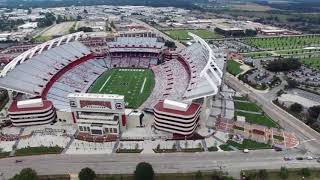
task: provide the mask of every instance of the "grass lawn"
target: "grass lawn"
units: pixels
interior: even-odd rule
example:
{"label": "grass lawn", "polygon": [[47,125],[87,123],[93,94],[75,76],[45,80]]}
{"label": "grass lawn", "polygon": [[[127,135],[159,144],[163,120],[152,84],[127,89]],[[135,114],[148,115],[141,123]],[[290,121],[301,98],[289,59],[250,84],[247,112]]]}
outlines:
{"label": "grass lawn", "polygon": [[30,147],[19,149],[16,150],[16,156],[25,156],[32,155],[49,154],[57,154],[62,153],[60,152],[64,149],[63,148],[56,146],[54,147]]}
{"label": "grass lawn", "polygon": [[144,150],[142,149],[119,149],[115,152],[118,153],[140,153]]}
{"label": "grass lawn", "polygon": [[227,71],[231,74],[235,76],[243,72],[244,71],[240,68],[241,64],[237,62],[232,60],[228,60],[227,63]]}
{"label": "grass lawn", "polygon": [[36,37],[35,37],[31,40],[34,42],[45,42],[53,38],[50,36],[38,36]]}
{"label": "grass lawn", "polygon": [[232,151],[234,150],[230,148],[228,144],[223,144],[219,146],[221,150],[226,151]]}
{"label": "grass lawn", "polygon": [[[287,179],[288,180],[299,180],[303,179],[301,173],[300,174],[301,169],[288,169],[289,175]],[[280,170],[268,170],[267,172],[268,174],[266,178],[266,180],[283,180],[280,176],[279,174]],[[311,176],[307,178],[305,176],[304,180],[319,180],[320,174],[320,170],[318,169],[310,169],[311,175]],[[246,175],[252,174],[253,173],[257,173],[259,172],[255,170],[252,170],[248,171],[244,171]],[[253,178],[251,179],[253,180],[259,180],[259,177],[257,176]]]}
{"label": "grass lawn", "polygon": [[242,102],[234,101],[236,111],[237,109],[242,110],[256,112],[262,112],[261,108],[256,105],[255,103],[247,102]]}
{"label": "grass lawn", "polygon": [[302,63],[308,67],[310,67],[320,70],[320,57],[316,57],[318,58],[314,58],[302,59],[300,60],[301,62]]}
{"label": "grass lawn", "polygon": [[224,37],[218,34],[213,31],[211,31],[204,29],[190,30],[186,29],[183,29],[179,30],[168,30],[164,31],[165,33],[174,39],[179,40],[188,40],[192,38],[188,35],[188,31],[189,32],[193,33],[204,39],[213,39],[220,38]]}
{"label": "grass lawn", "polygon": [[275,50],[292,49],[296,49],[305,47],[309,46],[318,45],[320,44],[320,35],[306,35],[304,36],[296,36],[276,37],[270,37],[264,38],[266,37],[260,38],[247,38],[245,39],[245,43],[262,49]]}
{"label": "grass lawn", "polygon": [[208,147],[208,151],[212,152],[213,151],[218,151],[218,148],[215,146],[211,146],[213,147]]}
{"label": "grass lawn", "polygon": [[272,56],[272,53],[271,53],[267,51],[257,51],[259,52],[255,52],[241,53],[241,54],[246,57],[250,57],[254,59],[259,58]]}
{"label": "grass lawn", "polygon": [[253,150],[258,149],[270,149],[271,147],[271,145],[263,143],[257,142],[252,140],[246,139],[244,139],[242,144],[240,144],[234,141],[230,140],[227,141],[227,145],[228,144],[240,150],[247,149]]}
{"label": "grass lawn", "polygon": [[239,96],[241,97],[235,96],[234,95],[234,100],[247,101],[248,101],[248,98],[247,97]]}
{"label": "grass lawn", "polygon": [[0,152],[0,159],[3,158],[8,157],[10,153],[11,152]]}
{"label": "grass lawn", "polygon": [[153,72],[149,69],[144,69],[122,68],[115,68],[117,69],[112,69],[108,71],[103,74],[95,81],[91,87],[88,92],[91,93],[114,94],[124,95],[125,99],[126,107],[133,108],[137,108],[148,98],[152,91],[155,83],[154,78]]}
{"label": "grass lawn", "polygon": [[270,118],[268,116],[261,114],[263,115],[255,114],[245,113],[243,112],[235,111],[235,115],[238,116],[244,116],[246,120],[246,122],[250,123],[255,124],[266,126],[270,128],[272,127],[277,128],[280,126]]}
{"label": "grass lawn", "polygon": [[181,149],[181,152],[191,152],[189,153],[194,152],[202,152],[205,150],[202,148],[188,148],[186,149]]}
{"label": "grass lawn", "polygon": [[152,150],[156,153],[174,153],[178,151],[175,149],[154,149]]}

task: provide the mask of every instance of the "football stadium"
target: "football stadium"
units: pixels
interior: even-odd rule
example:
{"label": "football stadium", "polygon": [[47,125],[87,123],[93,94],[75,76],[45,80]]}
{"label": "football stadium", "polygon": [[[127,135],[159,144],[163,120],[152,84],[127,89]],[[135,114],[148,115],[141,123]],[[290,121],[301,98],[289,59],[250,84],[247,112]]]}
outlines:
{"label": "football stadium", "polygon": [[[156,109],[152,126],[156,129],[178,134],[189,135],[193,133],[198,126],[201,111],[201,107],[210,107],[215,96],[219,91],[222,81],[225,58],[224,52],[215,47],[211,47],[202,39],[196,35],[188,33],[193,39],[190,45],[182,49],[171,50],[165,46],[163,38],[155,36],[147,36],[131,37],[123,36],[110,39],[99,39],[91,38],[81,31],[48,41],[42,44],[38,44],[16,57],[5,66],[0,75],[0,87],[10,90],[17,107],[12,109],[12,121],[18,125],[31,125],[44,124],[52,121],[52,117],[61,120],[72,119],[73,123],[77,123],[80,131],[92,134],[108,134],[113,133],[118,134],[122,127],[129,126],[132,121],[127,122],[128,110]],[[51,103],[55,109],[57,116],[46,117],[48,109],[43,103]],[[26,109],[31,118],[15,118],[19,113],[25,115]],[[144,126],[141,120],[133,126]],[[18,100],[27,100],[29,99],[37,99],[33,101],[16,102]],[[41,114],[38,109],[42,109]]]}

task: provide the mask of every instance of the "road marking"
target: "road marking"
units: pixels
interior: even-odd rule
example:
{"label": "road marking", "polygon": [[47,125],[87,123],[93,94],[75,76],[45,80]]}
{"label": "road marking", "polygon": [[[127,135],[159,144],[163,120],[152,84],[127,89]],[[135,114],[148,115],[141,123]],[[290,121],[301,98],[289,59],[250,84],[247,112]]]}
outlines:
{"label": "road marking", "polygon": [[311,141],[315,141],[317,139],[311,139],[307,140],[301,141],[300,145],[302,143],[310,142]]}
{"label": "road marking", "polygon": [[143,84],[140,91],[140,95],[142,93],[146,82],[146,78],[145,76]]}
{"label": "road marking", "polygon": [[110,75],[103,85],[99,90],[99,94],[100,93],[107,83],[111,77],[113,75]]}

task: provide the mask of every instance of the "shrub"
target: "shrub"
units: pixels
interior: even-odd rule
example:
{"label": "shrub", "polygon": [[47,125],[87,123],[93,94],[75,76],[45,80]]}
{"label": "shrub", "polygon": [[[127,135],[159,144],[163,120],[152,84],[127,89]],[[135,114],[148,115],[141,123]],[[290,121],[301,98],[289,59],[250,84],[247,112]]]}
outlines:
{"label": "shrub", "polygon": [[288,169],[285,167],[281,167],[280,172],[280,177],[283,179],[287,179],[289,175]]}
{"label": "shrub", "polygon": [[302,105],[298,103],[295,103],[291,105],[290,108],[291,111],[296,113],[300,113],[303,109],[303,106]]}
{"label": "shrub", "polygon": [[134,172],[134,179],[137,180],[153,180],[154,178],[154,172],[153,168],[150,163],[144,162],[139,163],[136,167],[136,168]]}
{"label": "shrub", "polygon": [[82,169],[81,170],[78,175],[79,180],[93,180],[97,177],[96,176],[95,172],[91,169],[87,167]]}
{"label": "shrub", "polygon": [[307,177],[311,176],[311,172],[309,168],[305,168],[301,169],[301,172],[302,176]]}
{"label": "shrub", "polygon": [[258,176],[261,180],[265,180],[268,179],[268,174],[266,170],[265,169],[261,169],[260,171],[259,169]]}
{"label": "shrub", "polygon": [[13,180],[38,180],[37,174],[36,171],[30,168],[25,168],[21,170],[19,174],[17,174],[12,178],[10,179]]}

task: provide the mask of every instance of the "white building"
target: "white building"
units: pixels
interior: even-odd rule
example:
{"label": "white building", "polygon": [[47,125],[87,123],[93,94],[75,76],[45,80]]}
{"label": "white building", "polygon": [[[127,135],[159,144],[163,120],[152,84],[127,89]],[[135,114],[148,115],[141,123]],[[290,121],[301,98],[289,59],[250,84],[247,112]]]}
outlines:
{"label": "white building", "polygon": [[34,29],[38,27],[38,22],[30,22],[26,23],[22,25],[18,26],[18,29]]}

